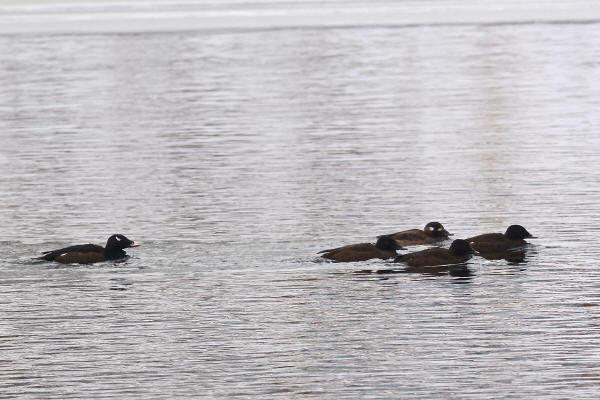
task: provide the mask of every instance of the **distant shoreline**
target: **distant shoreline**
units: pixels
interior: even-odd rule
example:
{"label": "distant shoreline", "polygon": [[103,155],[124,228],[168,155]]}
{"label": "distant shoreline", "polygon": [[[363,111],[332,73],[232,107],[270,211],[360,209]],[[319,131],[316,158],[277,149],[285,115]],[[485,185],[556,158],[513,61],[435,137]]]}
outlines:
{"label": "distant shoreline", "polygon": [[334,1],[320,3],[264,1],[251,2],[237,1],[180,1],[170,2],[163,0],[150,1],[138,0],[117,1],[113,0],[62,0],[58,1],[42,0],[0,0],[0,34],[39,33],[127,33],[228,30],[366,27],[393,27],[439,25],[478,25],[540,23],[591,23],[600,22],[600,2],[583,0],[561,3],[549,3],[537,1],[507,2],[491,5],[482,5],[475,2],[448,3],[437,1],[391,3],[387,1],[353,1],[345,3]]}

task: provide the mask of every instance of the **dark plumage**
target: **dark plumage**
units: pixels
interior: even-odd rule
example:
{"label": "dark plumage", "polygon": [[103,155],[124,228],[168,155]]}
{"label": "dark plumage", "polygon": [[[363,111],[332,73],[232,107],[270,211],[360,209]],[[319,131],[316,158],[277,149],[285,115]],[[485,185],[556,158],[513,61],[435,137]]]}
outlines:
{"label": "dark plumage", "polygon": [[468,261],[475,252],[465,240],[458,239],[453,241],[449,249],[446,249],[437,247],[398,256],[394,261],[406,264],[405,272],[437,273],[441,270],[440,266],[446,266],[443,268],[447,271],[449,265],[459,264]]}
{"label": "dark plumage", "polygon": [[102,261],[119,259],[127,256],[124,248],[140,246],[121,234],[116,234],[109,237],[105,247],[92,244],[76,245],[56,250],[44,252],[42,257],[38,258],[49,261],[54,261],[67,264],[71,263],[88,264]]}
{"label": "dark plumage", "polygon": [[396,250],[403,249],[396,241],[388,237],[380,237],[374,245],[370,243],[364,243],[349,245],[333,249],[325,250],[318,252],[325,258],[341,262],[346,262],[363,261],[375,258],[388,259],[397,256]]}
{"label": "dark plumage", "polygon": [[466,239],[470,243],[473,248],[482,254],[501,253],[514,248],[521,247],[527,244],[524,238],[534,238],[522,225],[510,225],[504,234],[500,233],[489,233],[476,236]]}
{"label": "dark plumage", "polygon": [[429,244],[445,240],[451,235],[443,226],[440,222],[430,222],[424,226],[424,230],[417,229],[413,229],[382,236],[387,236],[392,238],[397,241],[401,245],[405,246],[412,245],[418,245]]}
{"label": "dark plumage", "polygon": [[500,260],[502,259],[511,263],[521,263],[526,262],[526,251],[524,247],[516,248],[503,251],[491,252],[479,252],[480,256],[488,260]]}

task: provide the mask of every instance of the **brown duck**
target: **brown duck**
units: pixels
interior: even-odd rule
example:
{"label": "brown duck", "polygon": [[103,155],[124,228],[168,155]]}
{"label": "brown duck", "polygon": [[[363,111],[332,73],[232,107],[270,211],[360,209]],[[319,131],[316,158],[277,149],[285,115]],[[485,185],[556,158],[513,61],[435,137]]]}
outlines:
{"label": "brown duck", "polygon": [[398,262],[408,264],[403,272],[437,273],[443,269],[448,271],[448,265],[454,265],[463,263],[469,260],[475,252],[466,240],[458,239],[453,241],[449,249],[437,247],[402,255],[395,258],[394,262]]}
{"label": "brown duck", "polygon": [[489,233],[476,236],[466,239],[472,247],[483,255],[485,254],[500,253],[505,252],[510,249],[521,247],[527,244],[524,238],[534,238],[522,225],[510,225],[504,234],[500,233]]}
{"label": "brown duck", "polygon": [[349,245],[333,249],[325,250],[321,251],[322,257],[336,261],[343,262],[365,261],[373,258],[386,259],[392,258],[397,256],[396,250],[404,249],[394,239],[384,236],[378,239],[376,244],[364,243]]}
{"label": "brown duck", "polygon": [[92,244],[76,245],[56,250],[44,252],[40,259],[48,261],[54,261],[67,264],[71,263],[88,264],[110,260],[116,260],[128,256],[123,249],[131,247],[136,247],[140,246],[121,234],[114,234],[108,238],[107,242],[105,247]]}
{"label": "brown duck", "polygon": [[407,230],[387,235],[381,235],[390,237],[397,241],[399,244],[404,246],[429,244],[445,240],[451,235],[443,226],[440,222],[430,222],[425,225],[424,229],[415,229]]}

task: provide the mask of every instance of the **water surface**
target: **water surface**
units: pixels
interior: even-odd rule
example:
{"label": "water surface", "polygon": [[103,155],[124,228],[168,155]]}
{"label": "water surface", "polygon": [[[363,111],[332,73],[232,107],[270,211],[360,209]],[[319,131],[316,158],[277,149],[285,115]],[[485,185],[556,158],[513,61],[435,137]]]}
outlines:
{"label": "water surface", "polygon": [[[595,398],[600,374],[597,239],[600,223],[599,51],[599,24],[446,25],[120,34],[36,34],[0,36],[0,246],[0,347],[0,398],[216,397],[397,398]],[[374,240],[377,234],[418,227],[437,219],[458,237],[503,230],[517,222],[536,235],[522,263],[472,258],[469,277],[354,274],[355,270],[390,267],[383,261],[343,264],[320,262],[317,251],[339,245]],[[102,243],[116,231],[144,244],[123,262],[71,267],[31,261],[41,251],[79,243]]]}

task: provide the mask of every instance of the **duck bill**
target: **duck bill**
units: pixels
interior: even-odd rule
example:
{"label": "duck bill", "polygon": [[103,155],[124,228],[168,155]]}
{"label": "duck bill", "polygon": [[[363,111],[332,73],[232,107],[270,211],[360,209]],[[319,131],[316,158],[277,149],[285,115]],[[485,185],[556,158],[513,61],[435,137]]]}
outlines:
{"label": "duck bill", "polygon": [[455,235],[451,233],[446,230],[444,230],[440,233],[442,233],[442,235],[447,236],[453,236]]}
{"label": "duck bill", "polygon": [[537,239],[538,237],[531,235],[530,235],[526,238],[533,239]]}
{"label": "duck bill", "polygon": [[127,247],[138,247],[142,245],[137,243],[132,243]]}

